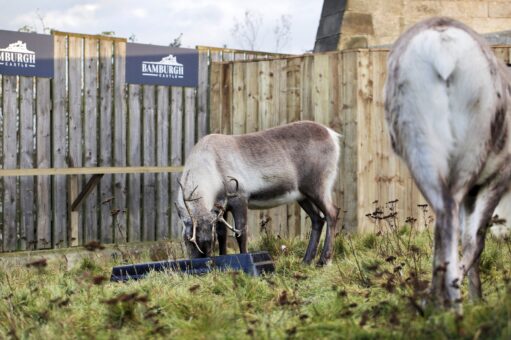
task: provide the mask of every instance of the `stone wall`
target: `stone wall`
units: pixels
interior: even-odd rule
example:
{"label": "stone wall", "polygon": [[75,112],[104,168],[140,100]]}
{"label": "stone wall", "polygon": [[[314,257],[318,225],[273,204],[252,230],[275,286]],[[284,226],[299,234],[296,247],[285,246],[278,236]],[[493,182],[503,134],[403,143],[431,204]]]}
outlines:
{"label": "stone wall", "polygon": [[405,30],[416,22],[432,16],[447,16],[455,18],[470,26],[480,33],[487,33],[511,30],[511,0],[496,0],[492,1],[482,0],[477,1],[473,0],[348,0],[344,14],[341,31],[341,37],[339,42],[338,49],[357,48],[390,44]]}

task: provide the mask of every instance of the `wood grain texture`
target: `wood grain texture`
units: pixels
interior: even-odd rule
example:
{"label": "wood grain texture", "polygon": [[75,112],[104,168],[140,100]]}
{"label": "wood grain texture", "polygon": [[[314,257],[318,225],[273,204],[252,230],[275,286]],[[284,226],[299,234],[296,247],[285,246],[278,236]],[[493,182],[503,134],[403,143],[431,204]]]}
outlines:
{"label": "wood grain texture", "polygon": [[[50,79],[40,78],[36,80],[36,114],[37,132],[36,136],[37,152],[37,168],[47,168],[51,167],[51,112]],[[51,178],[47,175],[36,177],[37,193],[36,201],[37,209],[37,234],[36,245],[37,249],[48,248],[51,244],[51,234],[52,230],[51,219],[52,214],[51,197]]]}
{"label": "wood grain texture", "polygon": [[[169,87],[157,86],[157,114],[156,133],[157,137],[156,146],[157,147],[156,160],[158,166],[166,166],[169,164],[170,156],[170,101],[169,99],[170,91]],[[156,188],[157,201],[156,232],[156,236],[158,240],[162,240],[170,238],[171,225],[170,224],[170,212],[171,208],[170,195],[170,175],[167,173],[159,173],[156,178],[157,183]]]}
{"label": "wood grain texture", "polygon": [[[140,166],[142,161],[142,156],[141,152],[142,144],[142,133],[141,129],[142,125],[141,108],[141,85],[129,85],[128,120],[128,138],[127,136],[128,151],[127,160],[128,166]],[[141,174],[130,174],[128,177],[128,196],[127,200],[128,216],[128,242],[142,241],[141,218]]]}
{"label": "wood grain texture", "polygon": [[[114,107],[114,121],[113,132],[114,136],[113,155],[113,164],[117,167],[125,167],[127,164],[127,147],[128,143],[127,138],[127,126],[128,116],[126,100],[127,98],[127,87],[125,83],[126,75],[126,42],[115,42],[114,47],[114,99],[113,103]],[[114,176],[114,202],[113,213],[114,233],[114,241],[117,243],[123,243],[127,241],[127,176],[123,173],[116,173]]]}
{"label": "wood grain texture", "polygon": [[[68,106],[69,114],[69,143],[68,158],[70,167],[83,167],[83,119],[82,86],[83,39],[76,37],[68,37],[68,98],[69,102]],[[67,236],[72,245],[78,245],[83,239],[83,217],[80,211],[75,212],[70,212],[70,232],[73,236]],[[71,197],[81,191],[83,178],[79,177],[74,177],[73,179],[69,178],[69,200],[74,199]]]}
{"label": "wood grain texture", "polygon": [[[182,88],[176,87],[172,87],[171,92],[171,129],[172,133],[171,138],[171,156],[170,163],[174,166],[179,166],[183,164],[182,142],[183,138],[183,92]],[[179,188],[177,182],[180,177],[180,174],[171,174],[171,236],[173,239],[177,239],[181,236],[181,232],[179,220],[175,206],[172,202],[176,202]]]}
{"label": "wood grain texture", "polygon": [[[89,38],[84,40],[84,139],[84,166],[89,167],[98,167],[98,74],[98,40]],[[100,235],[99,220],[100,208],[98,190],[91,193],[84,204],[82,210],[84,217],[84,242],[88,242],[96,240],[99,241]]]}
{"label": "wood grain texture", "polygon": [[208,113],[209,85],[209,55],[207,51],[199,51],[199,67],[197,95],[197,139],[201,138],[207,134],[209,130],[209,126],[208,121],[209,117]]}
{"label": "wood grain texture", "polygon": [[[12,169],[17,167],[17,127],[16,120],[18,112],[17,103],[17,76],[2,76],[3,99],[2,103],[3,123],[3,167]],[[17,214],[18,207],[16,178],[4,178],[3,207],[3,251],[13,251],[17,249],[19,220]]]}
{"label": "wood grain texture", "polygon": [[[114,143],[113,134],[113,110],[112,106],[113,90],[113,41],[107,40],[100,40],[99,43],[99,137],[99,158],[98,165],[104,167],[113,165],[113,147]],[[99,236],[102,243],[112,243],[114,239],[114,228],[112,216],[112,211],[114,207],[113,175],[105,175],[101,180],[99,187],[99,222]]]}
{"label": "wood grain texture", "polygon": [[[63,36],[54,36],[54,76],[51,83],[52,107],[52,167],[63,168],[68,167],[66,146],[67,104],[66,77],[66,38]],[[67,216],[67,179],[62,176],[58,176],[53,179],[52,197],[53,205],[53,237],[48,247],[61,247],[66,246],[67,240],[67,229],[68,225]]]}
{"label": "wood grain texture", "polygon": [[[34,138],[33,134],[34,128],[34,79],[31,77],[19,77],[20,96],[19,113],[20,114],[19,125],[19,134],[20,154],[19,167],[33,168],[35,165],[35,157]],[[20,249],[24,250],[34,248],[36,238],[35,233],[36,229],[35,222],[35,178],[31,177],[26,177],[19,180],[20,224],[19,232],[20,236]]]}
{"label": "wood grain texture", "polygon": [[[143,117],[142,121],[143,125],[142,142],[144,146],[142,151],[143,155],[143,166],[156,166],[156,109],[155,86],[151,85],[144,85],[143,104]],[[156,215],[155,211],[156,203],[156,174],[143,174],[143,200],[142,204],[143,214],[142,225],[144,241],[151,241],[155,240],[156,230]]]}

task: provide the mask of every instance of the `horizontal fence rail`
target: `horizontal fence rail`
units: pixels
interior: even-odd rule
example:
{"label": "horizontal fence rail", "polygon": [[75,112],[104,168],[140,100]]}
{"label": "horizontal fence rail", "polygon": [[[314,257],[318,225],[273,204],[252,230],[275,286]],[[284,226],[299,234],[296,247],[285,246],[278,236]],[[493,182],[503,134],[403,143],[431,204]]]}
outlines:
{"label": "horizontal fence rail", "polygon": [[85,168],[43,168],[21,169],[0,169],[0,177],[10,177],[33,176],[66,175],[80,175],[103,174],[132,174],[155,173],[166,173],[183,172],[183,166],[145,166],[143,167],[107,167]]}
{"label": "horizontal fence rail", "polygon": [[[173,203],[177,193],[177,180],[185,159],[198,139],[209,132],[209,69],[212,60],[221,61],[269,57],[264,53],[199,47],[199,83],[197,88],[189,88],[126,84],[125,64],[126,60],[126,39],[111,37],[61,32],[53,32],[55,64],[54,79],[14,76],[1,76],[0,149],[0,251],[26,250],[64,247],[85,244],[89,242],[115,243],[161,240],[179,237],[181,235]],[[77,195],[85,189],[90,192],[76,210],[71,209]],[[100,180],[89,181],[96,174],[104,174]]]}

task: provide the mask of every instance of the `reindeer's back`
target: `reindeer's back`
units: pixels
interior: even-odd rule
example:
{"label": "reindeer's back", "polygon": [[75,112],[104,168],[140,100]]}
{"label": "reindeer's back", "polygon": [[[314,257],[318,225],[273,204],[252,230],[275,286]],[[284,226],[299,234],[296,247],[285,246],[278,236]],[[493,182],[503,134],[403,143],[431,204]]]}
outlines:
{"label": "reindeer's back", "polygon": [[261,187],[274,185],[285,191],[290,188],[294,190],[298,188],[303,180],[314,176],[318,176],[323,172],[333,172],[330,176],[335,177],[340,151],[338,139],[339,135],[332,130],[320,124],[307,121],[301,121],[258,132],[235,136],[215,134],[204,137],[196,146],[191,156],[195,153],[209,159],[208,163],[215,162],[218,173],[223,177],[229,176],[236,177],[244,186],[247,191],[259,190]]}
{"label": "reindeer's back", "polygon": [[329,162],[329,159],[338,158],[338,145],[337,134],[323,125],[314,122],[306,121],[301,121],[258,132],[243,135],[233,136],[238,149],[248,163],[273,167],[281,167],[286,165],[282,162],[287,160],[287,163],[305,167],[314,163]]}
{"label": "reindeer's back", "polygon": [[509,95],[502,66],[484,40],[468,27],[459,22],[446,18],[434,18],[423,22],[413,27],[396,42],[389,56],[385,106],[387,119],[394,149],[412,165],[418,168],[424,158],[434,158],[441,175],[447,177],[451,174],[459,174],[460,169],[477,169],[477,164],[484,164],[487,158],[492,157],[492,145],[503,144],[500,128],[506,128],[508,117],[507,101]]}

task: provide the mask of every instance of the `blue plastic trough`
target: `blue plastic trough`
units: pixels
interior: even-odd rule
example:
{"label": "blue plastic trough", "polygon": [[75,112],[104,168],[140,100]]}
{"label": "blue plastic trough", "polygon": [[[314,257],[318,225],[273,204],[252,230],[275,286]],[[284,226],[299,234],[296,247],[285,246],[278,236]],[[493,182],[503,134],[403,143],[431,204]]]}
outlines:
{"label": "blue plastic trough", "polygon": [[111,281],[120,281],[135,280],[143,278],[151,271],[172,271],[195,275],[205,274],[215,270],[225,271],[229,269],[243,271],[250,275],[257,276],[266,273],[275,272],[275,267],[272,259],[267,251],[250,253],[226,255],[213,257],[171,261],[161,261],[130,265],[117,266],[112,269]]}

